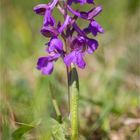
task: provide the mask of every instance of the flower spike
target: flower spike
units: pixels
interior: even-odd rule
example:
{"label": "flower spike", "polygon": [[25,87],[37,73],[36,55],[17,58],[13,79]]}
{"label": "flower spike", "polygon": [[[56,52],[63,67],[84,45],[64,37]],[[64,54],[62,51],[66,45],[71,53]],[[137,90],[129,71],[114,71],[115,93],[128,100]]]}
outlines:
{"label": "flower spike", "polygon": [[[69,65],[74,64],[78,66],[79,68],[84,69],[86,65],[86,63],[84,60],[84,56],[87,54],[91,54],[97,49],[99,45],[97,40],[87,37],[90,32],[94,37],[98,35],[98,33],[104,33],[104,29],[101,26],[94,18],[99,15],[102,11],[102,6],[94,6],[91,10],[87,11],[83,11],[75,10],[71,7],[72,3],[76,4],[78,3],[82,5],[87,4],[87,3],[92,5],[94,4],[94,0],[72,0],[64,1],[64,7],[61,7],[61,6],[58,0],[51,0],[53,1],[47,4],[40,4],[34,7],[34,10],[36,14],[44,16],[43,27],[42,25],[41,31],[40,31],[42,35],[50,39],[51,40],[47,43],[47,47],[46,51],[49,55],[44,57],[39,58],[37,65],[37,68],[42,71],[42,73],[46,75],[50,75],[53,71],[54,67],[54,62],[58,60],[60,58],[62,58],[66,66],[71,66]],[[63,23],[59,21],[57,24],[55,18],[52,13],[55,7],[57,7],[61,14],[63,15],[64,19]],[[77,18],[80,18],[89,22],[89,25],[83,29],[81,29],[77,23]],[[65,45],[68,41],[67,46],[63,47],[63,43],[62,38],[64,39]],[[68,11],[74,16],[70,16],[67,11]]]}

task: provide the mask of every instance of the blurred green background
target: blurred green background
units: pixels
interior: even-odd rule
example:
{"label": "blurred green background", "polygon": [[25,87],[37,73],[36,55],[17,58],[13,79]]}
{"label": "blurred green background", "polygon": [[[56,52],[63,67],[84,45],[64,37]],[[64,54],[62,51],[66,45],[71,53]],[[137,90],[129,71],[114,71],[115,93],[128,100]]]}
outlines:
{"label": "blurred green background", "polygon": [[[105,28],[105,34],[97,36],[101,47],[92,55],[86,56],[87,66],[85,70],[78,69],[80,80],[80,140],[140,140],[140,99],[140,60],[140,48],[140,25],[138,21],[140,21],[140,4],[139,0],[110,0],[106,1],[100,0],[95,0],[97,5],[101,4],[103,7],[103,13],[95,19]],[[56,99],[58,103],[63,116],[67,116],[68,103],[67,94],[67,87],[66,72],[64,64],[59,60],[55,65],[55,70],[51,76],[42,76],[40,72],[36,68],[37,57],[45,55],[45,49],[44,44],[48,41],[38,33],[42,24],[42,17],[35,15],[32,9],[37,3],[45,3],[47,0],[1,0],[0,5],[0,76],[0,137],[1,140],[11,140],[11,134],[16,128],[20,127],[19,123],[32,124],[39,124],[22,138],[24,140],[48,140],[48,120],[50,116],[55,117],[55,113],[51,99],[51,93],[50,84],[53,88],[53,95]],[[75,7],[81,10],[86,10],[90,8],[87,6],[82,7],[78,5]],[[58,19],[61,18],[55,10],[54,16]],[[88,23],[80,22],[81,26],[84,26]]]}

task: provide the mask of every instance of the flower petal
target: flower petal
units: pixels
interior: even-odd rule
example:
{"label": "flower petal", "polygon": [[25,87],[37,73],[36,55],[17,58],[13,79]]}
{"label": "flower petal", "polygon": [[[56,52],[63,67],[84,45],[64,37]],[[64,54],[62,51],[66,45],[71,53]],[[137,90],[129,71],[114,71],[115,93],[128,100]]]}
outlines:
{"label": "flower petal", "polygon": [[82,53],[78,53],[77,57],[76,55],[77,59],[76,57],[76,63],[78,67],[84,69],[86,65],[86,64],[83,58],[83,54]]}
{"label": "flower petal", "polygon": [[92,54],[98,47],[98,42],[96,40],[92,39],[88,39],[87,43],[88,45],[87,53],[88,52],[90,54]]}
{"label": "flower petal", "polygon": [[64,61],[67,66],[70,66],[72,62],[73,63],[76,64],[78,67],[84,69],[86,64],[84,60],[83,59],[83,53],[82,53],[78,51],[72,51],[71,53],[66,56],[65,55]]}
{"label": "flower petal", "polygon": [[68,66],[72,65],[70,64],[74,62],[75,62],[75,51],[72,51],[71,53],[64,57],[64,63]]}
{"label": "flower petal", "polygon": [[104,33],[104,29],[101,27],[99,23],[94,20],[90,23],[89,28],[91,29],[89,30],[93,33],[92,34],[96,36],[98,32],[100,33]]}
{"label": "flower petal", "polygon": [[48,64],[40,70],[43,72],[41,73],[45,75],[50,75],[53,71],[53,62],[48,62]]}
{"label": "flower petal", "polygon": [[41,70],[41,68],[46,66],[48,64],[49,58],[50,57],[40,57],[38,60],[37,65],[37,69]]}

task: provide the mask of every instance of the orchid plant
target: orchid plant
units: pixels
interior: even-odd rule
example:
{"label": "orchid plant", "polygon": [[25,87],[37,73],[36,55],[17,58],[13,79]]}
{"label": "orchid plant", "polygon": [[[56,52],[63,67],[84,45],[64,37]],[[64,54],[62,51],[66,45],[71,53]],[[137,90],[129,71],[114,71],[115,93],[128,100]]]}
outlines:
{"label": "orchid plant", "polygon": [[[78,123],[78,111],[79,89],[78,76],[77,72],[76,67],[77,66],[82,69],[84,69],[86,65],[86,63],[84,60],[84,56],[87,54],[92,54],[98,47],[98,41],[94,39],[89,37],[90,32],[94,37],[99,33],[103,33],[104,31],[102,27],[100,25],[94,18],[102,11],[102,7],[100,6],[95,6],[95,4],[93,0],[66,0],[68,1],[51,0],[53,1],[47,4],[40,4],[34,7],[34,10],[36,14],[41,15],[44,17],[43,25],[41,29],[41,34],[47,38],[50,38],[50,41],[45,45],[47,46],[46,50],[47,56],[40,57],[38,60],[37,65],[37,69],[41,71],[43,75],[48,75],[52,74],[54,67],[54,63],[61,57],[63,61],[66,66],[68,81],[68,89],[70,108],[71,136],[71,140],[78,140],[79,136],[78,131],[79,124]],[[92,9],[88,11],[79,11],[77,8],[76,10],[72,8],[72,3],[76,4],[78,3],[82,5],[87,4],[93,5]],[[52,14],[54,8],[57,8],[62,16],[63,14],[64,20],[62,24],[60,21],[57,24]],[[89,25],[83,29],[82,29],[78,26],[77,21],[80,18],[89,22]]]}

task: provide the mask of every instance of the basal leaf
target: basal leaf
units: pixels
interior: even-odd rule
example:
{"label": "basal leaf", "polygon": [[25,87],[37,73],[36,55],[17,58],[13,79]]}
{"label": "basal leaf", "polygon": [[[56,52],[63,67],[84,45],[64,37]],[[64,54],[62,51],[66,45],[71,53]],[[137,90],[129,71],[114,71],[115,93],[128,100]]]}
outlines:
{"label": "basal leaf", "polygon": [[59,123],[60,122],[55,121],[57,120],[52,119],[51,121],[52,125],[51,132],[52,132],[52,136],[54,140],[66,140],[65,135],[64,125]]}
{"label": "basal leaf", "polygon": [[13,140],[20,140],[24,134],[28,132],[29,131],[34,128],[34,126],[25,124],[22,124],[22,126],[15,130],[12,134],[12,136]]}

